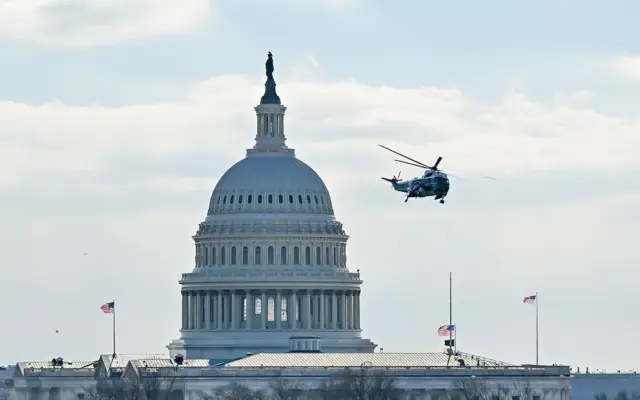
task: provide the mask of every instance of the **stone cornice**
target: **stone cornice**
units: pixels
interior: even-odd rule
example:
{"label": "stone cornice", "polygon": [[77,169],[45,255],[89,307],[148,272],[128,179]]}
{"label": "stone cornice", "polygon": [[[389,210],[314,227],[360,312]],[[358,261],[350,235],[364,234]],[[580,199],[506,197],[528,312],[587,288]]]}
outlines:
{"label": "stone cornice", "polygon": [[346,270],[341,270],[333,268],[328,268],[324,270],[310,270],[310,268],[254,268],[206,268],[206,267],[190,273],[183,273],[182,278],[179,283],[182,285],[188,284],[209,283],[219,283],[250,284],[254,285],[258,283],[285,283],[289,285],[294,285],[312,283],[347,283],[357,285],[363,284],[359,273],[353,273]]}
{"label": "stone cornice", "polygon": [[338,236],[345,240],[348,238],[341,223],[336,221],[330,222],[302,221],[285,221],[279,222],[271,221],[267,222],[261,221],[231,221],[227,223],[212,224],[203,222],[199,226],[199,228],[193,238],[205,236],[209,236],[242,234],[242,236],[257,235],[305,235],[326,236],[324,235]]}

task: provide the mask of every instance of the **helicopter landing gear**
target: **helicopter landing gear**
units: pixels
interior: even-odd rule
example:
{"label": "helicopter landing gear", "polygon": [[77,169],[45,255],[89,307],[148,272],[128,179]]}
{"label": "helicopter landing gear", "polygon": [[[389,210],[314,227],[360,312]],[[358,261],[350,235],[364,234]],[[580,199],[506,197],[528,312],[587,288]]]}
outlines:
{"label": "helicopter landing gear", "polygon": [[440,199],[439,203],[440,201],[440,204],[444,204],[445,203],[444,199]]}

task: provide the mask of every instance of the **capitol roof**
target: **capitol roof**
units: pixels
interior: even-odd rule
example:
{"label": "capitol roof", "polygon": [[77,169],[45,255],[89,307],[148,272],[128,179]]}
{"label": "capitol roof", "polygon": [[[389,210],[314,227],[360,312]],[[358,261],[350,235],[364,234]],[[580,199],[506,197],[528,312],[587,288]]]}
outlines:
{"label": "capitol roof", "polygon": [[362,366],[379,367],[434,367],[459,366],[457,359],[463,359],[466,366],[501,367],[508,367],[513,365],[472,355],[466,354],[451,357],[444,353],[437,353],[432,353],[279,353],[263,353],[249,356],[245,358],[228,363],[226,367],[242,367],[246,368],[273,367],[311,368],[316,367],[358,367]]}

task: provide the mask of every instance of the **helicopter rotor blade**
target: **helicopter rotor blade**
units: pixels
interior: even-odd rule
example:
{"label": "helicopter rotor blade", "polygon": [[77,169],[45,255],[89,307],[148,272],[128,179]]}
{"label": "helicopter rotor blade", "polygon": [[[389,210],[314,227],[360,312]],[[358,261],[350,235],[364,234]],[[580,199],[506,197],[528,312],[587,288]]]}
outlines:
{"label": "helicopter rotor blade", "polygon": [[417,160],[411,158],[405,155],[387,147],[382,145],[378,144],[378,146],[383,148],[391,152],[409,160],[419,165],[424,168],[432,168],[427,165]]}
{"label": "helicopter rotor blade", "polygon": [[442,157],[438,157],[437,161],[436,162],[433,166],[432,168],[433,170],[437,170],[438,168],[439,163],[442,161]]}
{"label": "helicopter rotor blade", "polygon": [[402,160],[395,159],[394,161],[402,163],[413,166],[423,169],[430,169],[430,167],[422,165],[416,164]]}

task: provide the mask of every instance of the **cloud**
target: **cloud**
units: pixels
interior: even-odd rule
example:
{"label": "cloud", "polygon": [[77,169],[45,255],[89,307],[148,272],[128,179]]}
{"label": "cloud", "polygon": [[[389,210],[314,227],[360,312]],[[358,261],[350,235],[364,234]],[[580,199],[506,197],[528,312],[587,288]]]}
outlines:
{"label": "cloud", "polygon": [[[447,273],[453,270],[455,314],[466,331],[464,349],[511,362],[526,361],[530,351],[521,342],[529,341],[531,316],[519,308],[522,296],[539,290],[549,305],[540,315],[545,327],[562,325],[585,334],[570,343],[543,337],[542,359],[585,360],[584,347],[607,347],[588,326],[593,319],[609,326],[617,324],[619,297],[634,294],[638,259],[634,241],[640,219],[638,118],[596,109],[589,100],[598,94],[581,90],[536,100],[514,89],[495,102],[474,100],[461,88],[372,86],[358,81],[318,79],[322,70],[310,57],[303,68],[292,68],[290,76],[277,77],[279,94],[288,108],[285,121],[289,145],[321,175],[330,190],[337,216],[350,236],[348,255],[349,268],[364,273],[363,314],[365,333],[390,352],[440,349],[440,339],[423,335],[447,319]],[[190,236],[204,217],[210,193],[220,175],[253,144],[255,123],[253,108],[263,92],[263,81],[245,76],[218,76],[197,84],[172,101],[118,107],[70,106],[58,101],[35,105],[0,101],[0,241],[0,265],[12,266],[12,284],[3,292],[8,299],[33,293],[28,301],[0,303],[0,314],[13,321],[31,315],[25,327],[2,332],[2,342],[33,344],[13,347],[3,354],[7,361],[50,358],[50,342],[42,327],[57,326],[67,333],[55,347],[68,359],[90,359],[110,341],[109,323],[96,308],[113,297],[121,303],[119,349],[130,353],[158,351],[177,335],[180,307],[176,280],[193,266],[193,244]],[[404,201],[378,178],[402,169],[377,143],[384,143],[428,163],[443,155],[443,167],[464,176],[497,174],[497,181],[455,180],[446,205],[429,200]],[[497,322],[511,320],[502,342],[492,336]],[[56,311],[39,307],[55,295]],[[628,326],[640,326],[638,317],[625,315]],[[151,335],[136,335],[144,326],[155,326]],[[634,329],[624,329],[622,340],[632,340]],[[396,326],[411,326],[399,340]],[[622,357],[614,360],[621,369],[629,362]],[[160,318],[147,310],[158,308],[165,310]],[[420,172],[404,168],[403,177]]]}
{"label": "cloud", "polygon": [[[444,157],[442,167],[453,173],[510,176],[529,171],[574,170],[578,171],[617,170],[640,168],[637,156],[640,145],[640,121],[636,116],[613,115],[590,107],[583,99],[593,95],[583,91],[555,96],[548,101],[533,100],[518,92],[509,92],[497,103],[485,103],[471,100],[458,88],[425,87],[401,88],[368,85],[354,80],[336,81],[304,81],[299,78],[292,81],[282,80],[278,87],[283,102],[290,107],[286,116],[289,145],[303,147],[307,156],[330,154],[368,166],[355,169],[368,173],[388,173],[401,166],[391,162],[395,156],[378,148],[376,143],[382,143],[427,162]],[[17,185],[27,174],[72,171],[105,171],[113,167],[108,159],[124,152],[167,157],[199,151],[231,161],[231,154],[241,155],[239,148],[252,147],[254,123],[253,108],[262,91],[262,82],[246,76],[221,76],[212,78],[186,90],[183,96],[171,102],[142,104],[122,107],[68,106],[58,101],[37,105],[31,105],[5,101],[0,103],[0,167],[13,173],[0,179],[0,186]],[[311,57],[305,65],[318,66]],[[293,75],[304,68],[293,68]]]}
{"label": "cloud", "polygon": [[609,64],[610,70],[619,75],[631,79],[640,81],[640,56],[632,55],[627,56],[621,56],[617,57]]}
{"label": "cloud", "polygon": [[183,34],[191,32],[211,16],[212,10],[209,0],[169,0],[165,1],[145,0],[128,1],[124,0],[105,1],[101,0],[20,0],[20,1],[0,1],[0,34],[47,45],[84,46],[107,45],[153,36]]}

